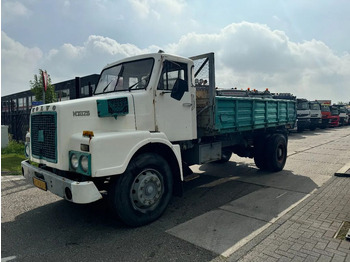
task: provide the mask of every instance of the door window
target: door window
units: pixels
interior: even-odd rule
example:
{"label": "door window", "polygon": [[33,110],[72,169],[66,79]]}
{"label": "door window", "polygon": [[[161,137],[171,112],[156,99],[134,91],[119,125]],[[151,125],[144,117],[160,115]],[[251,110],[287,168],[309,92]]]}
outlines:
{"label": "door window", "polygon": [[188,77],[187,70],[187,64],[183,63],[169,61],[165,61],[163,64],[163,68],[162,72],[158,86],[157,90],[167,90],[171,91],[173,88],[177,79],[185,80],[187,82]]}

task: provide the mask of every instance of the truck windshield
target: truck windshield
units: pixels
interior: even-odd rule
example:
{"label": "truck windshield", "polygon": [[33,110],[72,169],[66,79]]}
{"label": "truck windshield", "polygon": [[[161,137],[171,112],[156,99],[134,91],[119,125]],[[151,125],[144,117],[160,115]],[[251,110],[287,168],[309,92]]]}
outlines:
{"label": "truck windshield", "polygon": [[129,91],[139,89],[145,89],[148,85],[151,75],[153,67],[154,61],[153,57],[148,59],[138,60],[124,63],[120,64],[104,69],[101,74],[99,81],[94,93],[95,95],[97,94],[108,93],[118,91]]}
{"label": "truck windshield", "polygon": [[320,110],[320,104],[316,103],[310,103],[310,110]]}
{"label": "truck windshield", "polygon": [[299,102],[297,105],[297,109],[300,110],[305,110],[309,109],[309,107],[308,102]]}
{"label": "truck windshield", "polygon": [[334,108],[332,108],[331,112],[332,116],[336,116],[340,114],[339,113],[338,109]]}
{"label": "truck windshield", "polygon": [[340,107],[339,111],[341,112],[339,113],[346,113],[346,108],[344,107]]}
{"label": "truck windshield", "polygon": [[330,107],[328,106],[322,106],[321,108],[322,112],[330,112]]}

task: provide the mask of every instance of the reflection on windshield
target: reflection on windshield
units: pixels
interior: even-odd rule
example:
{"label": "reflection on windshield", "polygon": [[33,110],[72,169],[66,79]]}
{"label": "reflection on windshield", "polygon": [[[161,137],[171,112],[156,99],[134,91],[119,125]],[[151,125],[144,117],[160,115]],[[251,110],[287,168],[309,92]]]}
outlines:
{"label": "reflection on windshield", "polygon": [[310,109],[313,110],[320,110],[320,105],[317,103],[310,103]]}
{"label": "reflection on windshield", "polygon": [[330,112],[330,110],[329,106],[322,106],[322,111],[325,112]]}
{"label": "reflection on windshield", "polygon": [[95,91],[95,94],[99,94],[112,92],[117,91],[127,91],[139,89],[146,89],[150,79],[154,62],[154,58],[146,59],[128,62],[111,67],[106,69],[102,71],[98,84]]}
{"label": "reflection on windshield", "polygon": [[339,113],[338,109],[332,109],[331,112],[332,115],[335,116],[339,115]]}
{"label": "reflection on windshield", "polygon": [[306,102],[301,102],[303,103],[298,103],[297,105],[297,109],[301,110],[305,110],[309,109],[308,103]]}

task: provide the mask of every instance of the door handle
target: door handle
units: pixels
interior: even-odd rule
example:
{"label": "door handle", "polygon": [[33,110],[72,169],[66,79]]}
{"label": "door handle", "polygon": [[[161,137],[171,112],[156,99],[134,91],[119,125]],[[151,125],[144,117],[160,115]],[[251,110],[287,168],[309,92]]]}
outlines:
{"label": "door handle", "polygon": [[183,106],[186,107],[191,107],[192,105],[192,103],[183,103]]}

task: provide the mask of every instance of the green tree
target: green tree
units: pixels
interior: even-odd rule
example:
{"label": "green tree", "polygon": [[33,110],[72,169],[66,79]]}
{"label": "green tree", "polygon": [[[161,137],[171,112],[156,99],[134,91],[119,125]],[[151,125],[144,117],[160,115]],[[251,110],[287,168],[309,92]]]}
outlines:
{"label": "green tree", "polygon": [[[46,69],[45,71],[39,68],[39,75],[35,74],[34,76],[34,80],[33,80],[28,81],[30,82],[31,90],[35,96],[35,100],[38,101],[43,101],[43,96],[44,84],[42,74],[43,71],[47,73]],[[45,103],[49,103],[56,102],[57,98],[54,85],[51,84],[51,80],[50,75],[47,74],[47,89],[45,93]]]}

